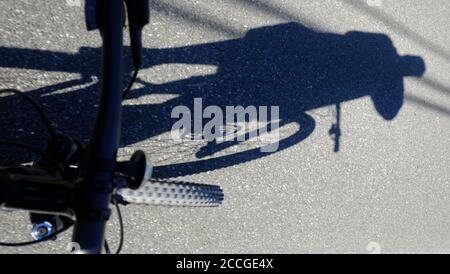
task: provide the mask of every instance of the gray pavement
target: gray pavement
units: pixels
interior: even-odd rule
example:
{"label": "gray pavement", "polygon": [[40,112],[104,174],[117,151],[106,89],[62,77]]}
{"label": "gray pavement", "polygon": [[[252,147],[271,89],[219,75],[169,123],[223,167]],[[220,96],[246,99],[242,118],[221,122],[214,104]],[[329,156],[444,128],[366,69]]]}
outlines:
{"label": "gray pavement", "polygon": [[[120,155],[124,157],[135,149],[144,149],[152,156],[158,176],[219,185],[225,190],[225,201],[221,207],[201,209],[129,206],[123,209],[126,233],[124,253],[368,253],[372,251],[386,253],[450,253],[450,30],[450,2],[443,0],[359,1],[355,0],[317,1],[282,0],[155,1],[151,2],[151,21],[144,33],[145,61],[136,90],[124,105],[124,135]],[[73,5],[77,1],[21,1],[5,0],[0,2],[0,88],[19,88],[38,98],[58,126],[82,139],[87,139],[95,108],[100,40],[98,33],[85,31],[82,6]],[[196,153],[204,143],[175,144],[166,136],[171,126],[170,111],[175,105],[192,104],[194,96],[204,98],[205,104],[228,105],[280,105],[282,139],[280,152],[269,154],[255,152],[253,143],[237,144],[201,159]],[[1,241],[17,241],[30,239],[26,213],[2,213],[0,219]],[[0,247],[0,253],[64,253],[70,236],[66,235],[49,244],[14,249]],[[335,143],[328,133],[336,118],[334,104],[341,102],[341,135],[338,152],[333,151]],[[16,111],[2,111],[3,117],[29,115],[15,104],[2,102],[0,97],[0,105],[12,107]],[[35,124],[27,120],[11,134],[28,133],[35,137]],[[112,246],[117,242],[118,230],[115,219],[107,229]],[[400,60],[406,55],[416,56],[404,64]],[[2,136],[10,127],[2,126]]]}

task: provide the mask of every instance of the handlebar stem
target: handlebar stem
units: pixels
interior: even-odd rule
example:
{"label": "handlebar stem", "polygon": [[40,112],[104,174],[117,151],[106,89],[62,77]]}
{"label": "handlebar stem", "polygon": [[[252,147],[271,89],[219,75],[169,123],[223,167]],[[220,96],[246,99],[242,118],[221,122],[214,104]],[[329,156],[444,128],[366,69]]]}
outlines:
{"label": "handlebar stem", "polygon": [[90,143],[84,160],[80,168],[80,175],[83,179],[83,186],[77,195],[75,212],[77,221],[75,223],[72,241],[76,243],[81,247],[80,253],[101,253],[104,242],[104,235],[106,223],[109,218],[110,212],[109,206],[113,187],[113,179],[116,163],[117,149],[119,144],[121,119],[121,101],[123,69],[122,62],[123,40],[123,0],[98,0],[98,12],[103,43],[102,50],[102,69],[100,101]]}

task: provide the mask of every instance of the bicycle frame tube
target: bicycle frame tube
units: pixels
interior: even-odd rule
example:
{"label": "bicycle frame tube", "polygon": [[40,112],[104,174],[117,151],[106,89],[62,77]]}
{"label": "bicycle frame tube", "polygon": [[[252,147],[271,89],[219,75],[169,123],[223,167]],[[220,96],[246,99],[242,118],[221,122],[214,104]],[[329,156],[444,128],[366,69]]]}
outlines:
{"label": "bicycle frame tube", "polygon": [[101,253],[104,242],[105,226],[110,214],[109,206],[113,187],[113,175],[115,170],[116,158],[120,135],[121,119],[122,80],[123,70],[122,61],[123,39],[123,0],[109,0],[105,1],[99,0],[99,19],[103,42],[102,51],[102,69],[100,101],[92,134],[86,157],[80,169],[80,173],[84,184],[83,190],[76,196],[76,220],[72,240],[81,248],[80,253]]}

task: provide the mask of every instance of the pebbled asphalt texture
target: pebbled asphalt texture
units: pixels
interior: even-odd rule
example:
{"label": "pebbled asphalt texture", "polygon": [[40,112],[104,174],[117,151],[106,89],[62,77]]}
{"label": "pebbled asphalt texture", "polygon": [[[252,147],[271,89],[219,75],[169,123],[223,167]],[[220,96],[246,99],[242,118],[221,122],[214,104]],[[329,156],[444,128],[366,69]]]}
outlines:
{"label": "pebbled asphalt texture", "polygon": [[[137,149],[146,150],[155,166],[155,177],[221,185],[225,194],[224,204],[217,208],[180,208],[129,206],[122,209],[125,222],[125,253],[450,253],[450,55],[450,2],[443,0],[418,1],[370,0],[303,1],[293,0],[223,0],[209,1],[151,0],[151,23],[143,30],[144,65],[134,90],[124,104],[123,131],[119,156],[125,158]],[[100,37],[96,31],[88,32],[84,25],[83,1],[22,1],[5,0],[0,2],[0,88],[16,88],[27,92],[39,101],[56,126],[76,138],[87,141],[94,117],[98,96]],[[181,105],[192,107],[194,98],[202,98],[204,106],[280,106],[280,148],[274,153],[261,153],[254,142],[232,143],[223,145],[200,142],[177,143],[170,139],[169,132],[175,120],[170,117],[172,108]],[[16,97],[4,96],[0,98],[1,120],[1,138],[15,138],[42,145],[47,137],[33,111]],[[30,225],[24,212],[0,212],[0,241],[30,241]],[[71,236],[67,233],[54,242],[28,247],[0,249],[0,253],[64,253]],[[29,155],[2,147],[2,163],[26,161]],[[113,249],[119,236],[115,213],[107,229],[107,236]],[[335,139],[336,125],[338,117],[341,136]]]}

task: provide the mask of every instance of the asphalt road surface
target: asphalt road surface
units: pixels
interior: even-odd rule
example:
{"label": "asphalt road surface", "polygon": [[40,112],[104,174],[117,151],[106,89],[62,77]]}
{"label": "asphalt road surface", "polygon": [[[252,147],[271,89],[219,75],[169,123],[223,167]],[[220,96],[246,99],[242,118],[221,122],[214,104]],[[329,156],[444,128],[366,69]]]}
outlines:
{"label": "asphalt road surface", "polygon": [[[230,0],[162,1],[152,0],[151,5],[151,21],[144,33],[144,68],[130,97],[125,103],[121,157],[125,157],[137,148],[149,152],[155,165],[155,176],[220,185],[225,193],[225,201],[221,207],[199,209],[128,206],[122,210],[125,220],[125,253],[383,253],[450,252],[450,2],[445,0],[370,0],[303,1],[293,0]],[[75,1],[21,1],[5,0],[0,2],[0,88],[20,88],[38,99],[58,127],[83,140],[88,139],[97,100],[100,38],[98,32],[86,32],[82,6]],[[232,106],[280,106],[280,149],[275,153],[258,152],[257,142],[232,143],[224,145],[196,142],[176,143],[167,136],[174,121],[170,116],[171,110],[178,105],[192,106],[194,98],[203,98],[203,105]],[[1,137],[13,137],[42,143],[44,139],[35,115],[15,98],[0,97],[2,118]],[[0,241],[22,241],[30,239],[30,226],[24,213],[1,212],[0,221]],[[0,253],[65,253],[70,233],[51,243],[21,248],[0,248]],[[107,236],[113,246],[117,243],[118,229],[114,214]],[[336,133],[338,117],[341,135],[336,139]],[[11,161],[25,155],[12,154]]]}

